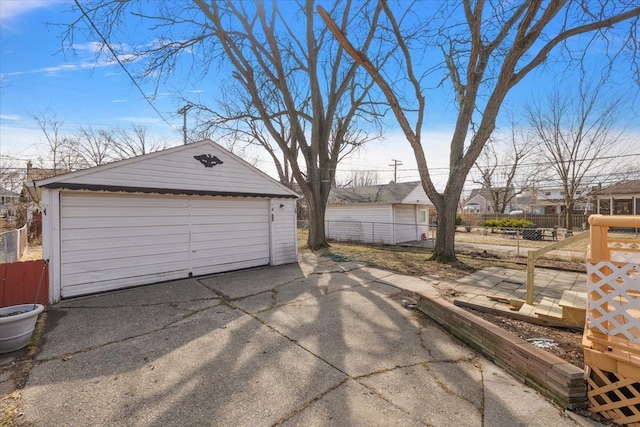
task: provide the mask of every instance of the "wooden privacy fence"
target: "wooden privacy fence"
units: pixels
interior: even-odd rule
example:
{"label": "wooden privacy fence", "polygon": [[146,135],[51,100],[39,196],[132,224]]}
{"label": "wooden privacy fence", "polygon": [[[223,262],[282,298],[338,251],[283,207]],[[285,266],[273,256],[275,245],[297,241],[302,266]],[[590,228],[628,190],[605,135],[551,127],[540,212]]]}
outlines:
{"label": "wooden privacy fence", "polygon": [[585,363],[587,369],[588,397],[590,409],[619,424],[640,426],[640,239],[627,239],[614,238],[609,235],[609,227],[629,227],[640,228],[640,216],[613,216],[593,215],[589,220],[591,228],[590,251],[587,257],[588,308],[583,340]]}
{"label": "wooden privacy fence", "polygon": [[[15,305],[37,303],[45,305],[48,304],[49,291],[48,274],[48,268],[46,267],[45,260],[29,261],[0,264],[0,308]],[[38,294],[38,286],[42,276],[42,284]]]}

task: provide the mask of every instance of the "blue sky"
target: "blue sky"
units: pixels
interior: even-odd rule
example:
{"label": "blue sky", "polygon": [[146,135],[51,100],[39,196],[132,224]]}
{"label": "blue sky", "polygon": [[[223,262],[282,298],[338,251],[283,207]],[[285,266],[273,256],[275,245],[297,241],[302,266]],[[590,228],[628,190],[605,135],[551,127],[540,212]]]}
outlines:
{"label": "blue sky", "polygon": [[[39,145],[44,138],[30,115],[48,114],[65,121],[65,130],[73,134],[79,126],[113,129],[138,125],[145,126],[150,134],[166,137],[172,146],[182,143],[182,118],[176,111],[185,104],[171,94],[176,92],[170,87],[161,87],[152,102],[163,118],[151,107],[118,64],[109,60],[95,61],[96,39],[74,40],[74,52],[61,52],[61,28],[47,23],[67,23],[79,17],[67,13],[69,2],[50,0],[0,0],[0,7],[0,126],[0,160],[17,159],[18,167],[37,154]],[[418,179],[413,153],[400,131],[389,128],[384,142],[373,144],[343,162],[342,168],[344,175],[355,169],[378,170],[382,183],[392,179],[391,159],[400,159],[403,163],[398,174],[399,181]],[[454,115],[451,101],[440,103],[440,97],[428,94],[430,102],[439,104],[427,112],[430,119],[423,140],[429,142],[430,165],[437,185],[444,183],[447,174],[448,146],[452,126],[445,117]],[[507,105],[521,105],[553,81],[547,76],[532,74],[508,98]],[[194,100],[215,98],[218,87],[203,81],[187,85],[182,93]],[[633,123],[638,111],[632,108],[628,111],[632,140],[640,147],[640,120]],[[261,156],[263,160],[256,165],[270,173],[274,173],[265,156]],[[153,85],[140,83],[147,96],[153,95]],[[260,156],[256,151],[248,156]]]}
{"label": "blue sky", "polygon": [[46,23],[51,22],[69,22],[72,17],[65,12],[64,2],[26,0],[20,2],[0,1],[0,52],[2,77],[0,107],[2,155],[10,154],[25,159],[32,152],[41,135],[30,115],[43,113],[55,115],[59,120],[64,120],[66,129],[72,132],[80,125],[102,128],[127,128],[134,124],[146,126],[150,132],[168,135],[180,143],[182,122],[176,113],[178,108],[168,94],[159,94],[154,104],[170,124],[165,123],[144,99],[120,67],[113,61],[95,62],[95,43],[91,40],[76,40],[74,52],[61,53],[60,28]]}

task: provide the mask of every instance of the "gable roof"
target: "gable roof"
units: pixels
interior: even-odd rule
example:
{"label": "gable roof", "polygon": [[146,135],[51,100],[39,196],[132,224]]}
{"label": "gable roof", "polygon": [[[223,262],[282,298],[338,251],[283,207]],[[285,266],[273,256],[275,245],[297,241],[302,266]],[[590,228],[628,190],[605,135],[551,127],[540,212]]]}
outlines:
{"label": "gable roof", "polygon": [[631,180],[629,181],[624,181],[608,187],[600,189],[595,191],[595,194],[600,195],[605,195],[628,194],[640,194],[640,180]]}
{"label": "gable roof", "polygon": [[[210,140],[203,140],[198,142],[179,146],[119,161],[45,179],[35,182],[38,187],[57,189],[168,194],[255,197],[283,197],[298,198],[297,193]],[[213,166],[209,160],[214,159]]]}
{"label": "gable roof", "polygon": [[396,204],[403,203],[412,192],[417,189],[422,190],[420,181],[400,183],[391,183],[382,185],[342,188],[332,188],[328,200],[328,204]]}

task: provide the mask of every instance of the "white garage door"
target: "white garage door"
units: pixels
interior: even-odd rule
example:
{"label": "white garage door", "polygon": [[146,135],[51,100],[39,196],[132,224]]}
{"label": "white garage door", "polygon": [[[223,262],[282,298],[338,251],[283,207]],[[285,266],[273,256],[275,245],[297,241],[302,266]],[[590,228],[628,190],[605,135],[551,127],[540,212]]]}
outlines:
{"label": "white garage door", "polygon": [[187,198],[171,197],[61,194],[61,297],[68,297],[173,279],[186,277],[191,273],[199,275],[269,264],[269,242],[268,201],[252,199],[220,199],[200,197]]}

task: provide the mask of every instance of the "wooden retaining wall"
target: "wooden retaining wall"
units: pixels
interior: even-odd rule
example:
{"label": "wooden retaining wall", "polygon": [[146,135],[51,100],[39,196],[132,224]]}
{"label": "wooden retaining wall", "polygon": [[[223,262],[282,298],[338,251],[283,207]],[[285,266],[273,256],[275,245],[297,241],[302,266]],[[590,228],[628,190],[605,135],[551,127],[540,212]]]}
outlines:
{"label": "wooden retaining wall", "polygon": [[587,395],[584,371],[556,356],[543,350],[499,327],[437,296],[424,294],[419,297],[418,308],[424,313],[452,334],[509,373],[518,380],[536,390],[566,409],[574,409],[585,407],[587,403]]}
{"label": "wooden retaining wall", "polygon": [[37,302],[44,305],[48,304],[49,293],[48,272],[48,268],[45,267],[44,275],[42,279],[42,284],[36,301],[36,295],[39,282],[42,275],[45,264],[45,260],[37,260],[33,261],[29,261],[0,264],[0,308],[14,305],[27,304]]}

